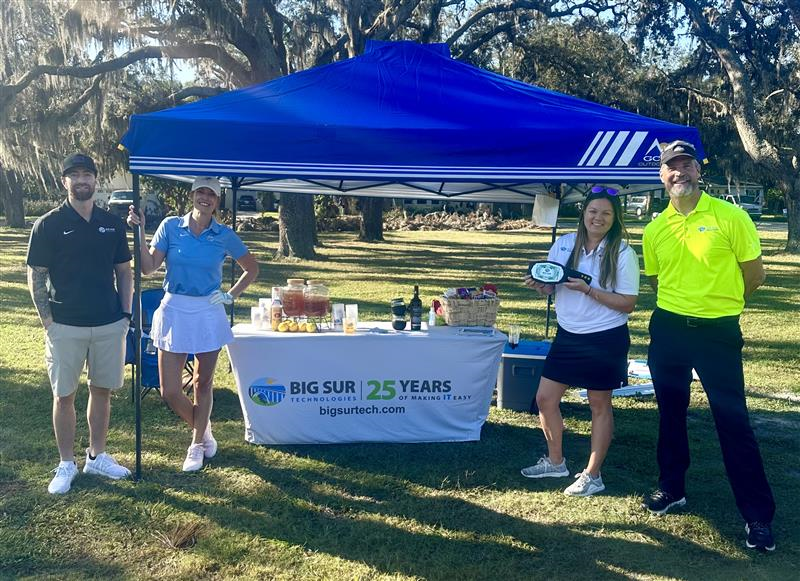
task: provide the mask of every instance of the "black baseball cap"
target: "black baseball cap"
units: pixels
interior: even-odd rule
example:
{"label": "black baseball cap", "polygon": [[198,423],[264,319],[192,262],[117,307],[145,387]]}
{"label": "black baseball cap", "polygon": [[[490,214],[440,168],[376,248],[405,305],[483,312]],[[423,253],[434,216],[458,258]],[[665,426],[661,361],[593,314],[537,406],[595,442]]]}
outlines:
{"label": "black baseball cap", "polygon": [[697,160],[697,155],[696,148],[690,143],[686,141],[678,140],[667,144],[661,148],[661,158],[660,162],[662,165],[678,157],[688,157]]}
{"label": "black baseball cap", "polygon": [[62,178],[70,171],[77,168],[83,168],[90,171],[96,176],[97,174],[97,169],[94,160],[87,155],[80,153],[73,153],[65,158],[62,163]]}

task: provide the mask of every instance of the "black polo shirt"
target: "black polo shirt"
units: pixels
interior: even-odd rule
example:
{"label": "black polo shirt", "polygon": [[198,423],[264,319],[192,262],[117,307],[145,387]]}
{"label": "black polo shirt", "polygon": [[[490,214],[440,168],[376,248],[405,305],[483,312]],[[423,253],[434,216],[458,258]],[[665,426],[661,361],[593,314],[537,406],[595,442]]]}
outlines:
{"label": "black polo shirt", "polygon": [[119,320],[123,317],[121,305],[115,284],[115,265],[131,261],[131,255],[127,241],[126,226],[121,219],[98,207],[94,206],[90,221],[84,220],[66,200],[62,205],[52,210],[37,220],[32,228],[27,257],[27,265],[47,267],[49,271],[49,299],[54,321],[63,324],[78,326],[96,326],[108,324]]}

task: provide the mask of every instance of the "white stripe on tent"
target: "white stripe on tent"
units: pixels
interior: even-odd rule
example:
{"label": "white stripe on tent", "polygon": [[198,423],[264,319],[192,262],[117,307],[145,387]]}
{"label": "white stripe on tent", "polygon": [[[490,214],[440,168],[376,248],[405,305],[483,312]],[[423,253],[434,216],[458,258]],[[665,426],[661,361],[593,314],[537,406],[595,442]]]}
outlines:
{"label": "white stripe on tent", "polygon": [[604,132],[602,131],[598,131],[590,145],[585,152],[578,164],[579,166],[583,166],[586,160]]}
{"label": "white stripe on tent", "polygon": [[606,132],[598,146],[595,150],[592,155],[587,162],[586,165],[590,166],[594,166],[598,159],[605,149],[612,136],[617,132],[613,131]]}
{"label": "white stripe on tent", "polygon": [[[506,171],[518,170],[523,171],[531,170],[531,166],[448,166],[420,165],[342,164],[291,162],[268,162],[244,160],[230,160],[179,158],[171,158],[136,156],[131,156],[131,162],[143,163],[148,162],[154,165],[177,166],[186,164],[233,167],[252,167],[299,168],[340,168],[349,170],[356,169],[363,169],[376,170],[385,169],[394,171],[399,169],[403,170],[442,171],[452,170],[461,171],[482,171],[486,170],[495,171],[499,169]],[[578,168],[569,166],[547,166],[547,170],[569,170]]]}
{"label": "white stripe on tent", "polygon": [[237,171],[238,168],[208,167],[193,167],[189,166],[182,168],[131,164],[131,169],[141,173],[163,173],[168,170],[174,171],[179,169],[188,173],[226,175],[232,173],[247,173],[247,175],[278,176],[306,176],[312,174],[316,177],[336,177],[346,179],[363,179],[367,178],[405,180],[430,180],[437,181],[458,179],[471,180],[481,179],[495,181],[512,181],[537,179],[560,180],[559,176],[565,179],[575,177],[590,180],[605,180],[616,178],[623,180],[634,178],[652,178],[659,174],[655,168],[648,170],[620,170],[605,171],[595,168],[582,171],[546,170],[524,172],[504,173],[499,172],[487,173],[454,172],[446,174],[442,172],[418,173],[397,173],[370,171],[332,171],[318,170],[312,171],[274,170],[270,171],[252,170],[245,172]]}
{"label": "white stripe on tent", "polygon": [[620,157],[616,164],[618,166],[626,166],[628,165],[648,134],[646,131],[637,131]]}
{"label": "white stripe on tent", "polygon": [[599,165],[602,166],[609,166],[627,138],[630,133],[629,131],[620,131],[607,151]]}

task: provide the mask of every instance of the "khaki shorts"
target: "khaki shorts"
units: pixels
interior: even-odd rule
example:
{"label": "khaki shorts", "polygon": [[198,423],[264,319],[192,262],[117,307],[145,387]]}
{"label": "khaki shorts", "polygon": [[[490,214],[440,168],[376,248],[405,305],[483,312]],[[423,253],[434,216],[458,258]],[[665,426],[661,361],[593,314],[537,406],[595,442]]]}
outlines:
{"label": "khaki shorts", "polygon": [[53,322],[45,332],[45,359],[54,396],[68,396],[76,391],[82,370],[86,365],[89,386],[111,389],[120,389],[124,382],[125,341],[129,326],[127,316],[118,321],[105,325],[93,327],[83,327],[67,325]]}

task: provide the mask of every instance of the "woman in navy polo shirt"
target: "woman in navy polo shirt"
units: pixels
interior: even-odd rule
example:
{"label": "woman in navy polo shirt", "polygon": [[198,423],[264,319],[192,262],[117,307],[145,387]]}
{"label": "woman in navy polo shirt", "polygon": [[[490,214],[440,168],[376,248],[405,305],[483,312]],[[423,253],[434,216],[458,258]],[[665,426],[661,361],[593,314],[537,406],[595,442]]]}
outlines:
{"label": "woman in navy polo shirt", "polygon": [[[151,338],[158,351],[158,362],[162,398],[193,430],[193,438],[183,465],[183,471],[196,471],[202,468],[204,458],[212,458],[218,447],[211,431],[210,416],[213,403],[213,378],[220,348],[234,339],[222,304],[231,304],[258,275],[258,264],[236,233],[230,228],[217,222],[213,216],[219,203],[220,185],[217,178],[197,177],[192,184],[192,212],[182,217],[169,217],[161,222],[148,248],[146,244],[143,213],[137,215],[131,205],[128,218],[129,225],[140,227],[142,273],[151,274],[166,261],[166,272],[163,285],[166,294],[153,316]],[[221,289],[223,263],[229,254],[244,270],[237,282],[225,293]],[[194,402],[182,392],[182,372],[189,353],[194,354],[196,363],[193,382]]]}
{"label": "woman in navy polo shirt", "polygon": [[570,278],[562,284],[543,284],[526,275],[524,283],[542,295],[554,294],[558,326],[557,333],[545,362],[536,397],[540,412],[540,419],[548,448],[548,455],[541,458],[536,465],[522,469],[522,474],[528,478],[567,477],[569,473],[562,452],[563,421],[559,408],[560,401],[569,386],[586,387],[592,416],[590,456],[585,469],[575,475],[577,479],[563,491],[570,496],[588,496],[605,490],[600,471],[613,435],[612,390],[627,383],[627,359],[630,342],[627,320],[635,305],[639,290],[639,267],[637,255],[627,242],[621,206],[615,190],[597,186],[587,196],[579,219],[577,232],[560,237],[550,250],[548,259],[590,275],[593,279],[590,286],[581,278]]}

